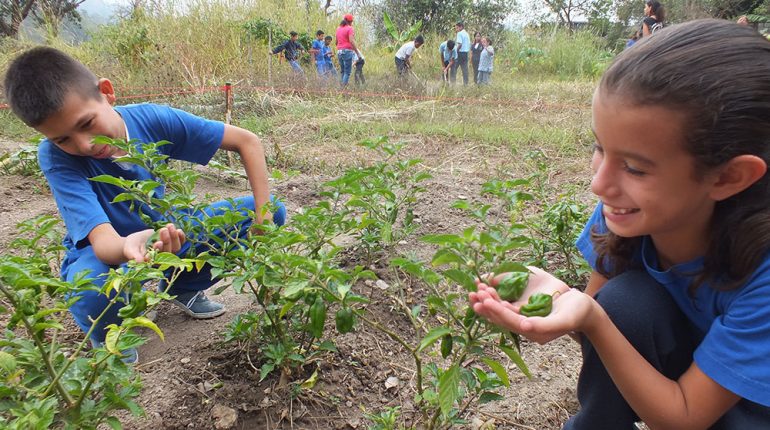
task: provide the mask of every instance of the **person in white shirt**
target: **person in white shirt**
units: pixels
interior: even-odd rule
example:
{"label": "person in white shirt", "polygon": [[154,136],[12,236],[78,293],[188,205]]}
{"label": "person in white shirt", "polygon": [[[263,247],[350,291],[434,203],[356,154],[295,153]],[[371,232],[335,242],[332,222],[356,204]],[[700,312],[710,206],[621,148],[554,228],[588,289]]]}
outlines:
{"label": "person in white shirt", "polygon": [[415,51],[424,44],[424,39],[422,35],[418,35],[414,40],[406,43],[398,50],[395,56],[395,61],[397,72],[401,78],[411,66],[410,60]]}
{"label": "person in white shirt", "polygon": [[462,71],[464,85],[468,85],[468,58],[471,47],[471,40],[469,34],[464,28],[464,22],[458,22],[455,27],[457,32],[456,39],[456,44],[458,56],[451,70],[451,74],[450,79],[453,84],[456,80],[456,74],[458,66]]}

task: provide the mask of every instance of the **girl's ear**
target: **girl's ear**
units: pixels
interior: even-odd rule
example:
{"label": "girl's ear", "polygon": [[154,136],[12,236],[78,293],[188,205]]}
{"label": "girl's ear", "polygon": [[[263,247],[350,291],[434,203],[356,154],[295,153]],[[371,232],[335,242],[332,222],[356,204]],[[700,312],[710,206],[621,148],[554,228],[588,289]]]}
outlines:
{"label": "girl's ear", "polygon": [[748,188],[765,175],[767,168],[767,164],[759,157],[752,155],[742,155],[734,158],[721,167],[717,176],[710,195],[714,200],[719,201],[724,200],[737,194]]}
{"label": "girl's ear", "polygon": [[110,80],[105,78],[100,78],[98,84],[99,90],[106,98],[108,102],[112,105],[115,103],[116,99],[114,88]]}

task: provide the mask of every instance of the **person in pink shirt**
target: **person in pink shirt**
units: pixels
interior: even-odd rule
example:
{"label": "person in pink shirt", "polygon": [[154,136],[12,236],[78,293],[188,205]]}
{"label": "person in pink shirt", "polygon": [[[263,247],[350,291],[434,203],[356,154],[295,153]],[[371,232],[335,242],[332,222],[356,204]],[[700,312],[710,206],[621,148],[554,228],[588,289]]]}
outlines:
{"label": "person in pink shirt", "polygon": [[346,14],[336,31],[336,43],[338,59],[340,65],[341,81],[341,86],[344,87],[348,84],[352,69],[352,61],[355,52],[359,59],[363,59],[363,56],[355,44],[354,35],[354,31],[352,24],[354,18],[352,14]]}

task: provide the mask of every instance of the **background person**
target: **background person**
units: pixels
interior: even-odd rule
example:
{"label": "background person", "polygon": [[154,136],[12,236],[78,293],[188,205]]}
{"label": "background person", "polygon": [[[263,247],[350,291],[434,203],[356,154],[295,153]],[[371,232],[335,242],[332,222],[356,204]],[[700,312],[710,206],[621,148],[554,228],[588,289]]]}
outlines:
{"label": "background person", "polygon": [[417,49],[424,44],[424,39],[422,35],[417,35],[413,41],[409,41],[402,45],[395,55],[395,64],[399,77],[403,77],[411,67],[411,59]]}
{"label": "background person", "polygon": [[665,20],[665,9],[659,1],[655,0],[646,0],[645,4],[644,13],[645,16],[642,22],[641,37],[647,37],[651,35],[659,29],[663,28]]}
{"label": "background person", "polygon": [[464,28],[464,22],[458,22],[455,27],[457,32],[456,37],[456,48],[458,52],[458,57],[453,68],[451,70],[451,81],[453,84],[456,80],[456,74],[458,66],[462,71],[464,85],[468,85],[468,58],[471,47],[471,42],[469,34]]}
{"label": "background person", "polygon": [[473,71],[473,75],[474,83],[478,83],[478,72],[481,52],[483,48],[481,42],[482,36],[480,32],[476,31],[474,34],[474,41],[471,47],[471,62]]}
{"label": "background person", "polygon": [[491,75],[493,70],[494,56],[494,50],[491,41],[487,36],[481,39],[483,48],[480,56],[479,73],[477,80],[479,85],[487,85],[491,83]]}
{"label": "background person", "polygon": [[340,83],[343,88],[347,86],[352,70],[352,63],[353,55],[356,54],[360,57],[363,57],[355,43],[354,30],[352,25],[354,18],[352,14],[346,14],[338,27],[336,31],[336,44],[338,60],[340,67]]}
{"label": "background person", "polygon": [[304,50],[304,48],[297,42],[298,38],[298,33],[294,31],[290,31],[290,38],[272,50],[271,54],[274,55],[284,51],[284,55],[296,75],[304,75],[304,72],[298,61],[299,57]]}
{"label": "background person", "polygon": [[442,42],[439,48],[440,57],[442,68],[442,80],[446,82],[448,79],[449,72],[457,59],[457,52],[454,40],[449,39],[449,40]]}

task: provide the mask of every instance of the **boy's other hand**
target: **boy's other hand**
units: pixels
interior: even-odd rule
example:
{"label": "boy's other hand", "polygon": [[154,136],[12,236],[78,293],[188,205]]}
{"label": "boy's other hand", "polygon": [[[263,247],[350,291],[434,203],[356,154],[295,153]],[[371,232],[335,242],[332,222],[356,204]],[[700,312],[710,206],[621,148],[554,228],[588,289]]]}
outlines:
{"label": "boy's other hand", "polygon": [[[182,230],[177,228],[172,224],[167,224],[166,226],[158,230],[157,240],[153,242],[150,246],[158,251],[163,252],[177,253],[186,240],[186,236]],[[134,260],[138,262],[144,262],[146,258],[148,242],[155,232],[153,229],[148,229],[133,233],[127,236],[124,245],[124,255],[129,260]]]}

